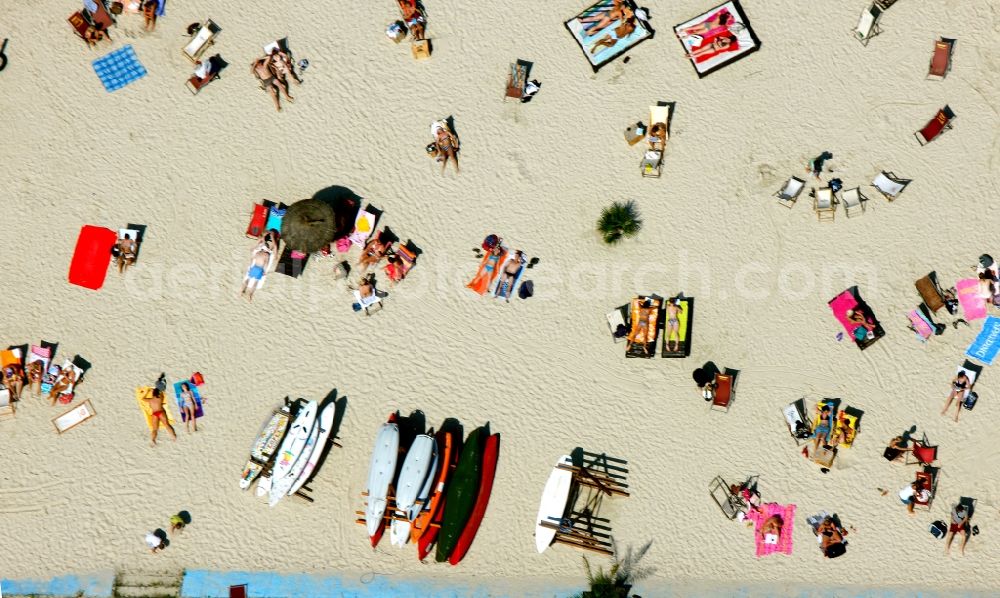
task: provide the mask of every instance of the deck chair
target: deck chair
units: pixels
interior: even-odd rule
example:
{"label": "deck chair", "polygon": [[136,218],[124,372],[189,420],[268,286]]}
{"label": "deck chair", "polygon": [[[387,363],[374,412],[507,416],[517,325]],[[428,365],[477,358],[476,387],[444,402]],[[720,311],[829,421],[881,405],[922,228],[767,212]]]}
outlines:
{"label": "deck chair", "polygon": [[217,79],[221,79],[221,71],[228,65],[218,53],[208,59],[207,63],[203,62],[203,68],[206,64],[209,69],[208,74],[200,77],[198,67],[186,83],[186,86],[192,94],[196,95],[211,82]]}
{"label": "deck chair", "polygon": [[813,192],[814,202],[814,210],[819,221],[829,220],[833,221],[835,217],[835,211],[836,201],[831,187],[824,187]]}
{"label": "deck chair", "polygon": [[872,186],[876,188],[887,200],[892,201],[896,199],[905,189],[911,180],[897,178],[892,172],[882,171],[872,182]]}
{"label": "deck chair", "polygon": [[207,19],[198,30],[187,45],[182,50],[184,55],[192,62],[197,62],[208,47],[212,45],[216,36],[221,32],[221,28],[210,19]]}
{"label": "deck chair", "polygon": [[790,434],[797,446],[807,443],[812,436],[812,423],[806,415],[805,402],[805,398],[801,398],[796,401],[786,406],[782,411],[784,417]]}
{"label": "deck chair", "polygon": [[949,106],[947,105],[940,109],[937,113],[923,128],[914,133],[915,136],[921,146],[926,145],[937,138],[946,131],[952,128],[951,122],[956,116]]}
{"label": "deck chair", "polygon": [[805,186],[805,181],[793,176],[788,179],[783,188],[778,191],[774,194],[778,199],[779,203],[785,207],[790,208],[794,205]]}
{"label": "deck chair", "polygon": [[88,399],[60,415],[51,420],[58,434],[61,434],[78,425],[88,420],[96,415],[90,400]]}
{"label": "deck chair", "polygon": [[353,232],[348,236],[352,244],[359,246],[364,247],[373,231],[376,223],[376,215],[362,209],[357,212]]}
{"label": "deck chair", "polygon": [[931,446],[925,433],[921,441],[913,440],[913,450],[905,453],[904,465],[932,465],[937,458],[938,446]]}
{"label": "deck chair", "polygon": [[400,243],[397,248],[391,253],[396,257],[395,265],[391,263],[386,265],[383,269],[392,284],[399,282],[405,278],[413,267],[417,258],[417,254],[409,246]]}
{"label": "deck chair", "polygon": [[[615,343],[623,342],[627,336],[628,330],[628,321],[629,305],[627,304],[619,307],[607,314],[607,321],[613,339]],[[625,334],[618,334],[620,330],[624,330]]]}
{"label": "deck chair", "polygon": [[734,398],[738,371],[726,368],[725,373],[716,375],[714,380],[715,386],[715,395],[709,409],[728,412]]}
{"label": "deck chair", "polygon": [[11,397],[10,391],[6,388],[0,385],[0,421],[4,421],[15,417],[15,411]]}
{"label": "deck chair", "polygon": [[865,211],[865,204],[869,199],[861,193],[859,187],[855,187],[844,191],[841,196],[842,202],[844,206],[846,215],[850,218],[853,214],[857,214],[859,210],[863,214]]}
{"label": "deck chair", "polygon": [[102,26],[106,30],[110,29],[116,22],[114,18],[108,10],[104,0],[84,0],[84,7],[94,24]]}
{"label": "deck chair", "polygon": [[864,10],[859,19],[857,26],[852,32],[856,39],[866,47],[870,39],[881,33],[879,25],[879,21],[883,11],[878,7],[876,3],[872,3],[869,7]]}
{"label": "deck chair", "polygon": [[[640,164],[640,170],[643,177],[661,177],[663,155],[669,136],[670,106],[650,106],[649,131],[647,135],[648,147]],[[652,130],[658,124],[663,125],[663,132],[661,136],[657,137],[652,136]]]}
{"label": "deck chair", "polygon": [[733,493],[730,485],[720,476],[716,476],[709,485],[709,491],[711,496],[720,508],[726,517],[731,520],[736,519],[739,513],[744,512],[748,509],[748,504],[741,496]]}
{"label": "deck chair", "polygon": [[250,238],[259,239],[264,233],[269,211],[268,206],[263,204],[254,204],[251,220],[246,231],[246,236]]}
{"label": "deck chair", "polygon": [[951,60],[956,40],[942,37],[935,42],[934,50],[930,61],[927,78],[933,80],[943,80],[947,75],[951,67]]}
{"label": "deck chair", "polygon": [[920,493],[914,496],[914,508],[921,508],[930,511],[936,493],[939,469],[928,465],[923,470],[916,473],[915,478],[922,488],[928,490],[929,494],[925,500],[921,500]]}
{"label": "deck chair", "polygon": [[[77,11],[69,16],[67,20],[78,36],[86,42],[87,42],[89,47],[96,47],[96,42],[87,38],[87,32],[90,27],[97,24],[89,13],[84,11]],[[107,41],[111,43],[112,39],[106,26],[101,25],[105,28],[101,30],[104,36],[102,41]]]}
{"label": "deck chair", "polygon": [[366,299],[362,298],[359,290],[355,290],[354,292],[355,303],[360,305],[362,312],[363,310],[367,317],[379,311],[383,308],[382,299],[375,291],[370,298]]}
{"label": "deck chair", "polygon": [[960,372],[964,372],[969,379],[969,384],[962,396],[964,409],[971,410],[974,406],[976,399],[974,393],[974,388],[982,372],[982,366],[977,365],[965,359],[963,364],[956,369],[956,375]]}
{"label": "deck chair", "polygon": [[510,63],[510,66],[507,79],[505,95],[503,99],[505,102],[511,98],[519,100],[523,97],[525,87],[527,83],[528,79],[529,64],[519,59],[516,63]]}

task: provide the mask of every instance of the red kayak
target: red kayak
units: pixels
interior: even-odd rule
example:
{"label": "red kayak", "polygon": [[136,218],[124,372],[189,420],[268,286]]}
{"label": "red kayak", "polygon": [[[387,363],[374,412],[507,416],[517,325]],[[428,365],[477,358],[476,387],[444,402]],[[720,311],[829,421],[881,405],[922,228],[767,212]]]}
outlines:
{"label": "red kayak", "polygon": [[457,565],[463,558],[470,547],[476,535],[487,508],[494,480],[499,451],[499,434],[492,434],[486,440],[483,452],[480,486],[475,505],[469,519],[448,559],[452,565]]}

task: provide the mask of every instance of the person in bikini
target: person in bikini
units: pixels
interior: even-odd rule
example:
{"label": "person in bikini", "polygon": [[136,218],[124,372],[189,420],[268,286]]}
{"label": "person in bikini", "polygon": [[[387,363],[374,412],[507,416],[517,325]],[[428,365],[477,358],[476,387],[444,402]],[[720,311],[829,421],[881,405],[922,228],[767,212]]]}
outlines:
{"label": "person in bikini", "polygon": [[193,424],[193,431],[197,433],[197,423],[196,418],[197,404],[192,390],[187,382],[181,383],[181,390],[180,395],[182,406],[183,419],[185,419],[185,427],[189,433]]}
{"label": "person in bikini", "polygon": [[362,274],[366,272],[368,268],[375,265],[385,257],[391,248],[391,242],[386,242],[381,239],[382,234],[378,234],[366,244],[358,262]]}
{"label": "person in bikini", "polygon": [[583,26],[583,32],[589,36],[611,25],[617,21],[627,19],[633,17],[633,12],[624,0],[613,0],[612,4],[609,8],[601,10],[578,19]]}
{"label": "person in bikini", "polygon": [[284,85],[287,97],[287,88],[289,76],[298,84],[301,84],[301,80],[295,72],[294,67],[288,54],[279,48],[273,48],[270,54],[271,64],[273,72]]}
{"label": "person in bikini", "polygon": [[737,40],[735,36],[729,35],[721,35],[712,39],[710,43],[688,53],[689,59],[695,59],[705,55],[709,55],[727,51],[733,47]]}
{"label": "person in bikini", "polygon": [[117,245],[118,254],[117,259],[117,267],[120,274],[124,272],[127,267],[135,263],[137,252],[137,244],[136,240],[132,239],[130,234],[126,233],[123,238],[118,240]]}
{"label": "person in bikini", "polygon": [[434,134],[434,143],[437,156],[437,160],[442,162],[442,171],[443,173],[450,158],[454,161],[456,172],[459,172],[459,166],[457,158],[457,152],[459,148],[459,143],[457,137],[451,132],[447,126],[437,125]]}
{"label": "person in bikini", "polygon": [[838,526],[832,517],[827,517],[816,527],[816,533],[821,536],[821,549],[826,557],[828,548],[835,544],[844,543],[845,531]]}
{"label": "person in bikini", "polygon": [[596,54],[603,47],[613,47],[618,41],[627,37],[636,30],[636,18],[633,16],[629,16],[621,22],[621,24],[614,28],[613,33],[609,33],[596,42],[589,52]]}
{"label": "person in bikini", "polygon": [[26,371],[26,375],[28,384],[31,389],[32,395],[38,397],[40,394],[41,383],[44,375],[43,361],[35,361],[27,364]]}
{"label": "person in bikini", "polygon": [[680,343],[679,332],[679,317],[681,310],[679,298],[673,298],[666,304],[667,320],[667,338],[668,350],[672,352],[678,351]]}
{"label": "person in bikini", "polygon": [[818,451],[821,441],[824,445],[828,445],[829,438],[832,431],[831,408],[827,405],[823,405],[820,411],[819,417],[819,421],[813,432],[814,444],[813,442],[814,452]]}
{"label": "person in bikini", "polygon": [[54,383],[49,393],[50,403],[54,406],[59,396],[60,395],[70,390],[77,380],[77,375],[74,367],[68,367],[63,369]]}
{"label": "person in bikini", "polygon": [[164,395],[162,390],[158,389],[153,389],[151,396],[142,398],[148,403],[151,413],[151,446],[155,446],[160,425],[164,426],[173,440],[176,441],[176,434],[167,417],[164,405]]}
{"label": "person in bikini", "polygon": [[[780,539],[784,522],[782,517],[779,515],[773,515],[765,520],[760,529],[759,533],[763,541],[767,543],[777,544]],[[768,542],[768,536],[774,536],[774,542]]]}
{"label": "person in bikini", "polygon": [[4,384],[10,392],[12,400],[20,400],[24,384],[24,378],[19,365],[12,364],[3,368],[3,380]]}
{"label": "person in bikini", "polygon": [[414,41],[424,40],[426,19],[418,6],[416,0],[397,0],[405,24]]}
{"label": "person in bikini", "polygon": [[972,383],[965,370],[960,370],[952,381],[952,389],[948,397],[945,405],[940,414],[945,416],[953,401],[954,401],[956,406],[956,413],[954,419],[958,423],[965,395],[971,388]]}
{"label": "person in bikini", "polygon": [[271,66],[271,56],[266,56],[256,60],[251,65],[251,73],[255,75],[259,80],[263,89],[267,91],[272,98],[277,111],[281,111],[280,98],[279,90],[283,90],[289,101],[295,101],[287,94],[287,87],[283,85],[274,73]]}
{"label": "person in bikini", "polygon": [[145,24],[145,29],[150,32],[155,29],[157,14],[159,7],[159,0],[147,0],[143,3],[142,8]]}

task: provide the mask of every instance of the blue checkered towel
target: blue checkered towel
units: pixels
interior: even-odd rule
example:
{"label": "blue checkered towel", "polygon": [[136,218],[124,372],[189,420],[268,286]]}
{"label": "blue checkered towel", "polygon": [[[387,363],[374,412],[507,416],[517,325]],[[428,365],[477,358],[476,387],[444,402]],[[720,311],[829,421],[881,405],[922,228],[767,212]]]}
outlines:
{"label": "blue checkered towel", "polygon": [[93,61],[94,70],[108,92],[113,92],[145,76],[147,72],[143,65],[139,62],[131,45],[128,45]]}

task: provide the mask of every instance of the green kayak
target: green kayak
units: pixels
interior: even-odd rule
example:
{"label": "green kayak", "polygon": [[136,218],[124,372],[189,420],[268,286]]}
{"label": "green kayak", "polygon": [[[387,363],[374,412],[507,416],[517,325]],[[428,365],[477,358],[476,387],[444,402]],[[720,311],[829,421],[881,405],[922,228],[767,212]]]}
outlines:
{"label": "green kayak", "polygon": [[447,560],[468,521],[475,503],[480,481],[484,435],[488,433],[483,426],[472,431],[468,436],[463,447],[457,466],[451,477],[445,496],[443,519],[438,537],[435,558],[439,563]]}

